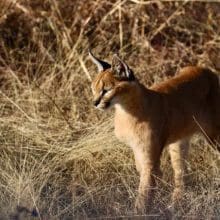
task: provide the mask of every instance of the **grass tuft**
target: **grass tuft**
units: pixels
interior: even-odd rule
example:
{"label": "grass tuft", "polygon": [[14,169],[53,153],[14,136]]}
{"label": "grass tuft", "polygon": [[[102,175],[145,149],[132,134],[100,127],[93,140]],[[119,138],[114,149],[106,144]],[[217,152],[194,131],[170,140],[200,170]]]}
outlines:
{"label": "grass tuft", "polygon": [[[114,53],[119,53],[133,69],[138,78],[147,86],[173,76],[181,67],[188,65],[203,65],[220,73],[220,41],[219,37],[220,27],[220,4],[215,2],[114,0],[109,1],[91,0],[36,0],[0,1],[0,142],[1,146],[0,163],[0,219],[55,219],[110,218],[134,218],[133,206],[139,178],[135,168],[131,149],[118,142],[114,136],[112,122],[112,112],[102,113],[95,110],[91,104],[92,96],[89,84],[95,73],[95,68],[89,60],[87,52],[89,47],[100,57],[109,61]],[[188,164],[189,181],[185,196],[174,218],[203,219],[216,219],[220,217],[220,183],[219,154],[200,137],[195,136],[192,143]],[[166,210],[170,203],[170,194],[173,188],[172,172],[166,150],[162,159],[163,179],[158,181],[158,191],[154,207],[154,219],[165,218]]]}

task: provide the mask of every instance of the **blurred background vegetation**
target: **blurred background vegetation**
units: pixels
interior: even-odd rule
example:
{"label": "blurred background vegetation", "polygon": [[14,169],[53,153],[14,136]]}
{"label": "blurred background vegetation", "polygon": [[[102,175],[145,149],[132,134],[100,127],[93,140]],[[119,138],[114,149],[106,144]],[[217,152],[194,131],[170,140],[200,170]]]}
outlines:
{"label": "blurred background vegetation", "polygon": [[[0,139],[1,146],[0,163],[0,207],[1,219],[31,219],[37,216],[41,219],[60,219],[134,216],[133,207],[138,181],[131,150],[117,141],[112,130],[112,112],[105,113],[97,112],[91,105],[92,96],[90,86],[91,80],[96,73],[96,69],[89,60],[87,52],[90,47],[94,53],[101,58],[111,62],[111,58],[114,53],[119,53],[132,68],[139,79],[147,86],[171,77],[182,67],[188,65],[199,65],[208,67],[219,74],[220,70],[220,3],[207,1],[171,1],[113,0],[107,1],[95,0],[5,0],[0,2]],[[175,215],[201,219],[216,219],[220,216],[219,167],[219,158],[216,151],[211,149],[204,139],[197,136],[193,139],[188,168],[190,179],[183,204]],[[159,182],[157,199],[155,203],[155,219],[164,218],[164,211],[169,204],[172,187],[172,171],[165,151],[162,162],[165,178]]]}

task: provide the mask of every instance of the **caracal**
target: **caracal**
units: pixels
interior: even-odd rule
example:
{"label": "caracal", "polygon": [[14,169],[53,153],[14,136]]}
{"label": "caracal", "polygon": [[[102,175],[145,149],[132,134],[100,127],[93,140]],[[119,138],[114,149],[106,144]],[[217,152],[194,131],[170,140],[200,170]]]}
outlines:
{"label": "caracal", "polygon": [[118,139],[131,147],[135,157],[136,167],[140,175],[140,181],[135,205],[137,212],[148,212],[149,208],[152,204],[155,186],[155,179],[160,173],[160,157],[165,146],[168,145],[174,174],[174,182],[175,186],[172,198],[173,203],[180,199],[183,193],[184,187],[184,173],[185,167],[184,163],[187,156],[189,138],[197,132],[203,133],[211,143],[216,143],[220,138],[220,82],[218,76],[208,69],[194,66],[185,67],[174,77],[151,87],[147,88],[138,81],[130,67],[116,55],[113,56],[111,65],[95,57],[90,51],[90,56],[92,60],[98,67],[98,73],[95,77],[92,83],[92,89],[94,97],[94,105],[103,110],[113,107],[115,108],[115,117],[114,121],[115,133]]}

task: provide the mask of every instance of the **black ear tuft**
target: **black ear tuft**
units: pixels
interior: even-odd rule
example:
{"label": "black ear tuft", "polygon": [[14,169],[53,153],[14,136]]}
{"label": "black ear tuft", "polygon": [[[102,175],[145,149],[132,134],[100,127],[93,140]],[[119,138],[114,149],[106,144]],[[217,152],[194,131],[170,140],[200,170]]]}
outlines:
{"label": "black ear tuft", "polygon": [[112,64],[112,70],[115,74],[117,76],[121,78],[123,78],[131,81],[135,79],[133,72],[124,61],[123,61],[118,57],[119,56],[115,54],[113,55]]}
{"label": "black ear tuft", "polygon": [[93,63],[97,65],[98,69],[99,72],[103,71],[107,69],[111,68],[111,65],[106,62],[101,60],[94,56],[94,55],[89,48],[89,55]]}

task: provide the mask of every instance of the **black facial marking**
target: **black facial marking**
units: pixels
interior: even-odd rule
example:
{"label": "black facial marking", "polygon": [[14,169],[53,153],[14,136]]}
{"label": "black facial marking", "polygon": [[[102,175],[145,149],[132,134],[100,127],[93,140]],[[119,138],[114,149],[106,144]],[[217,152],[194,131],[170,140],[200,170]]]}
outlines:
{"label": "black facial marking", "polygon": [[105,108],[108,108],[110,106],[110,102],[106,102],[105,104]]}
{"label": "black facial marking", "polygon": [[93,101],[94,106],[96,106],[96,108],[99,104],[101,100],[101,97]]}

